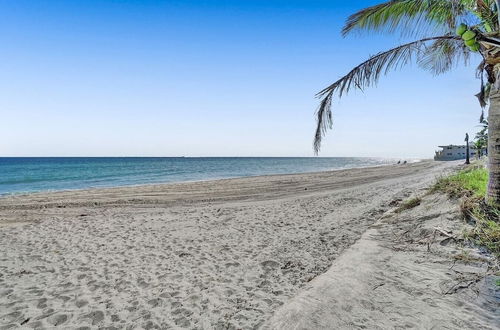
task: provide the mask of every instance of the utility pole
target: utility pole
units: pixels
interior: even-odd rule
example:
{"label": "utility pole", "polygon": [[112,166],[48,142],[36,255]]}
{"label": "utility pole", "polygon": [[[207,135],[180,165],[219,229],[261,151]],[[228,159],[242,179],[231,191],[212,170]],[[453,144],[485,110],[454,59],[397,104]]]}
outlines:
{"label": "utility pole", "polygon": [[465,164],[470,164],[470,160],[469,147],[469,136],[467,132],[465,136],[466,148],[466,160]]}

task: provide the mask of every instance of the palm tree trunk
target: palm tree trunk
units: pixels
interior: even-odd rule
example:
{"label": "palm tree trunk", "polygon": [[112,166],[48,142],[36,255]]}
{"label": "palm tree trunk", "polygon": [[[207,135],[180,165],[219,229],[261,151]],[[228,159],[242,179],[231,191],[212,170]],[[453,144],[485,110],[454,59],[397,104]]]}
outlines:
{"label": "palm tree trunk", "polygon": [[489,178],[487,194],[487,200],[492,203],[500,205],[500,64],[495,64],[495,71],[496,81],[492,86],[490,94],[490,105],[488,113],[488,160]]}

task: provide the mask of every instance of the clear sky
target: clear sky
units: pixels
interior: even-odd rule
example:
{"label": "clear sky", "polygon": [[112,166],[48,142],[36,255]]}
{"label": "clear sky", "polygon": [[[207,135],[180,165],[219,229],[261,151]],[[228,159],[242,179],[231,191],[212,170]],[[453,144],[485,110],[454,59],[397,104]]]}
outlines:
{"label": "clear sky", "polygon": [[[340,30],[346,17],[352,12],[381,1],[291,0],[213,1],[93,0],[17,0],[0,2],[0,156],[311,156],[317,101],[314,94],[369,56],[403,41],[399,37],[377,35],[341,37]],[[334,104],[334,128],[324,141],[320,156],[432,157],[437,145],[463,142],[465,132],[476,133],[480,110],[474,95],[480,88],[473,71],[480,59],[473,58],[472,65],[436,78],[414,66],[384,77],[376,88],[352,94]]]}

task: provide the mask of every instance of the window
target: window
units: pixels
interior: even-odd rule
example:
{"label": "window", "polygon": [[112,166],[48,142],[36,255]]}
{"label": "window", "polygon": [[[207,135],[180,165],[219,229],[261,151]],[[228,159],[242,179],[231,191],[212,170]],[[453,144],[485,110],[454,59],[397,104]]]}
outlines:
{"label": "window", "polygon": [[452,153],[447,153],[448,156],[452,156]]}

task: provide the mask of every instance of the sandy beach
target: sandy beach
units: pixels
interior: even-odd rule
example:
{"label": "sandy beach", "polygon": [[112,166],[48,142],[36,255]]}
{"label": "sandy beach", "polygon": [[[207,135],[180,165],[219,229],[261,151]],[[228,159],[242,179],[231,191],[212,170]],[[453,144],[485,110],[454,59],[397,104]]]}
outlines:
{"label": "sandy beach", "polygon": [[[316,173],[257,177],[186,183],[31,194],[0,198],[0,328],[123,329],[143,328],[148,329],[186,328],[191,329],[253,329],[261,327],[290,301],[306,289],[369,230],[396,201],[421,193],[437,178],[455,169],[458,163],[424,161],[418,163]],[[287,322],[274,318],[274,327]]]}

